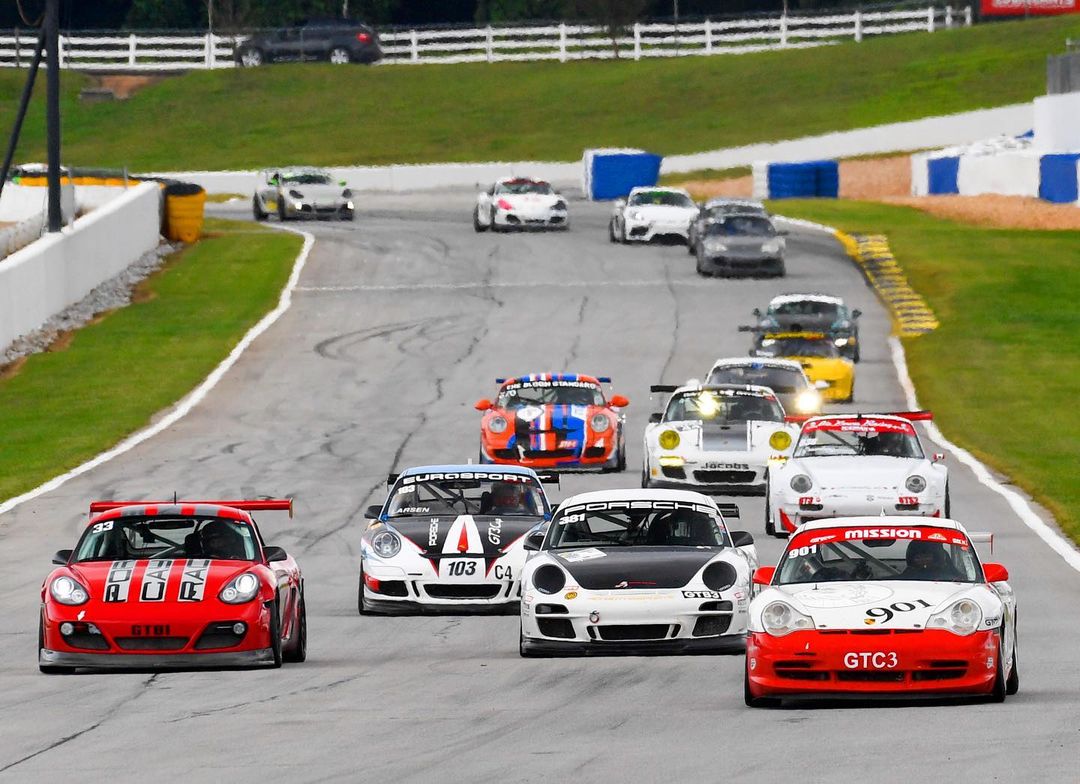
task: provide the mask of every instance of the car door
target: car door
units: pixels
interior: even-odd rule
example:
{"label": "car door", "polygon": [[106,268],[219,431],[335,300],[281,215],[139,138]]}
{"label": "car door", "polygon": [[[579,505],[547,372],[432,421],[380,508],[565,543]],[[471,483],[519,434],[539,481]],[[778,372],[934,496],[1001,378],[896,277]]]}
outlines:
{"label": "car door", "polygon": [[327,59],[329,55],[329,50],[332,37],[335,30],[331,22],[324,20],[312,20],[303,27],[302,34],[302,59],[306,60]]}
{"label": "car door", "polygon": [[302,41],[301,34],[301,28],[294,26],[277,31],[272,48],[273,59],[288,60],[296,60],[300,58]]}
{"label": "car door", "polygon": [[477,211],[478,219],[481,224],[486,225],[490,222],[490,213],[495,187],[494,183],[489,189],[479,194],[477,198]]}

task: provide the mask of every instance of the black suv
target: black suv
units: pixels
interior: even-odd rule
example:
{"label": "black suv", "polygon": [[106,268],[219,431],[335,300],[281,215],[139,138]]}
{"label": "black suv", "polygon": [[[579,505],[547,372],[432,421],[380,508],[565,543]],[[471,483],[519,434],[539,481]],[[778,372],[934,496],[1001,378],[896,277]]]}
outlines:
{"label": "black suv", "polygon": [[374,29],[355,20],[320,18],[307,20],[295,26],[257,34],[238,44],[235,51],[235,58],[238,65],[252,67],[275,61],[327,60],[333,63],[374,63],[382,58],[378,37]]}

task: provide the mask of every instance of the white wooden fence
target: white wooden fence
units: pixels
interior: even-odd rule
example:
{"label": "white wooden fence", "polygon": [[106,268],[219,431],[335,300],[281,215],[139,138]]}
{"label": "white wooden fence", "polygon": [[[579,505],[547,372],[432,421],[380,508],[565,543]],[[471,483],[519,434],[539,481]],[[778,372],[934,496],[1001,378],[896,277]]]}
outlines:
{"label": "white wooden fence", "polygon": [[[604,26],[560,24],[541,27],[497,27],[386,32],[379,34],[386,64],[404,64],[597,59],[620,57],[635,60],[648,57],[696,56],[808,47],[887,34],[934,30],[972,24],[972,8],[930,7],[912,10],[859,12],[814,16],[788,16],[679,24],[665,23],[636,24],[613,42]],[[111,35],[62,35],[60,43],[60,67],[100,71],[161,71],[234,67],[234,47],[247,36],[191,35]],[[28,33],[0,36],[0,67],[25,67],[32,56],[35,39]]]}

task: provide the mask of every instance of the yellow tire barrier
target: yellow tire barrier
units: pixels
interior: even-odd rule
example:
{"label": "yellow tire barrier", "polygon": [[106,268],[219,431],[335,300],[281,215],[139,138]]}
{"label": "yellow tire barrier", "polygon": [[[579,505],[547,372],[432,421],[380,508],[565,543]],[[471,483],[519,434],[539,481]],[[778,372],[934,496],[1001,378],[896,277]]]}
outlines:
{"label": "yellow tire barrier", "polygon": [[194,243],[200,238],[204,218],[205,192],[200,186],[184,183],[166,185],[165,192],[165,236],[172,241],[180,241],[186,243]]}
{"label": "yellow tire barrier", "polygon": [[934,330],[940,325],[933,312],[922,297],[915,292],[907,280],[898,262],[890,251],[886,236],[880,235],[850,234],[836,230],[835,235],[858,266],[890,312],[894,325],[894,333],[900,337],[915,337]]}

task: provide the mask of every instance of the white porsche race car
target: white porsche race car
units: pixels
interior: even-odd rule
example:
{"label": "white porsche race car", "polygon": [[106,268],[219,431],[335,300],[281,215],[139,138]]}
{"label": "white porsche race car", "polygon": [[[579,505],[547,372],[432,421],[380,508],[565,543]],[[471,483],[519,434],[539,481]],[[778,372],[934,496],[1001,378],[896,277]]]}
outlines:
{"label": "white porsche race car", "polygon": [[716,359],[706,378],[706,384],[750,384],[768,387],[779,399],[786,413],[801,415],[812,415],[821,413],[823,400],[820,392],[809,380],[801,364],[793,360],[744,356]]}
{"label": "white porsche race car", "polygon": [[644,433],[643,487],[674,487],[698,490],[702,492],[761,494],[765,491],[766,476],[770,463],[789,455],[800,427],[785,421],[785,412],[776,395],[769,388],[747,385],[704,385],[692,382],[680,387],[654,384],[651,392],[672,392],[664,411],[652,415]]}
{"label": "white porsche race car", "polygon": [[690,224],[699,216],[699,208],[686,190],[680,188],[660,187],[638,187],[631,190],[627,198],[615,200],[609,226],[609,237],[611,241],[625,243],[633,241],[648,242],[659,236],[677,236],[687,240]]}
{"label": "white porsche race car", "polygon": [[487,190],[478,194],[473,213],[473,223],[475,231],[504,231],[512,229],[545,228],[569,229],[569,221],[567,203],[564,197],[555,191],[549,183],[541,180],[514,177],[499,179]]}
{"label": "white porsche race car", "polygon": [[520,575],[526,559],[524,540],[526,533],[543,527],[552,514],[539,477],[532,469],[514,466],[439,465],[415,467],[389,477],[390,493],[384,504],[367,508],[370,523],[362,535],[358,597],[358,613],[451,609],[456,610],[511,606],[520,599]]}
{"label": "white porsche race car", "polygon": [[[758,562],[752,536],[745,532],[729,532],[719,507],[710,499],[698,493],[668,490],[613,490],[579,494],[561,502],[547,533],[530,533],[524,547],[537,551],[526,563],[522,578],[520,655],[525,656],[606,652],[742,651],[744,644],[752,574]],[[724,514],[737,515],[735,506],[725,506]]]}
{"label": "white porsche race car", "polygon": [[294,166],[263,170],[258,173],[256,190],[253,196],[252,209],[254,218],[259,221],[266,220],[270,214],[275,214],[281,221],[300,218],[325,218],[352,221],[355,213],[353,194],[344,181],[336,181],[328,171],[312,167]]}
{"label": "white porsche race car", "polygon": [[950,517],[950,505],[947,467],[942,463],[943,453],[927,457],[911,420],[931,419],[930,412],[906,412],[902,414],[837,414],[809,418],[803,425],[791,458],[771,468],[767,479],[766,533],[787,537],[806,521],[833,517],[880,514],[934,517]]}

